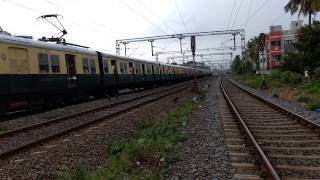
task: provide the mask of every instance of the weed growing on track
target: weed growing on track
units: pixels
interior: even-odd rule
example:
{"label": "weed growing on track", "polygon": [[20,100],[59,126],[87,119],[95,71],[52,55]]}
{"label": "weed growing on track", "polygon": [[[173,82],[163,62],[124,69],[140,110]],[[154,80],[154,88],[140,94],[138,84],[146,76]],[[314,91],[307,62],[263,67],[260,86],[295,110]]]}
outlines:
{"label": "weed growing on track", "polygon": [[183,128],[191,118],[192,112],[198,107],[198,103],[194,102],[189,102],[179,107],[176,111],[168,114],[166,118],[155,124],[154,121],[142,120],[133,134],[133,138],[125,142],[113,144],[108,147],[108,159],[105,167],[92,171],[86,171],[83,167],[79,167],[75,170],[66,176],[66,179],[161,179],[161,174],[162,168],[178,159],[177,145],[182,142],[187,138],[182,130]]}

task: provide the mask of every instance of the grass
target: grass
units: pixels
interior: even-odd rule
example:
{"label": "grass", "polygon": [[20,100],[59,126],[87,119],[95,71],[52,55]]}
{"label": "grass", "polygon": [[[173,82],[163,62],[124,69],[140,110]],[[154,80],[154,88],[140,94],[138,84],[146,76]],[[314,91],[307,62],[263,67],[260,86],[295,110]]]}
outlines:
{"label": "grass", "polygon": [[249,86],[257,89],[261,89],[263,88],[271,90],[275,94],[281,95],[280,97],[300,103],[308,109],[311,110],[315,110],[316,108],[320,108],[320,81],[316,80],[308,82],[304,82],[299,75],[287,72],[280,72],[276,71],[268,75],[265,76],[265,81],[266,83],[264,87],[262,85],[262,79],[261,75],[250,74],[240,75],[234,75],[233,77],[243,83]]}
{"label": "grass", "polygon": [[161,175],[164,168],[169,164],[175,162],[178,158],[177,145],[186,140],[187,136],[182,131],[190,119],[193,111],[198,107],[198,103],[194,102],[189,102],[179,107],[176,111],[175,111],[167,115],[167,117],[157,123],[151,120],[142,120],[138,125],[131,139],[127,141],[109,145],[107,152],[108,157],[107,162],[104,167],[92,171],[86,170],[87,169],[79,165],[76,169],[64,176],[64,179],[74,180],[101,179],[156,179],[162,179]]}

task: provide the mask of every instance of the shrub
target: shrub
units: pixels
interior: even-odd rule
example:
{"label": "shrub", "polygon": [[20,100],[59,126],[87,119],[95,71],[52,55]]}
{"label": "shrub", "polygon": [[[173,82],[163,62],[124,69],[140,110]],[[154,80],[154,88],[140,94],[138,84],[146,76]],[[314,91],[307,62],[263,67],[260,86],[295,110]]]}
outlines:
{"label": "shrub", "polygon": [[314,75],[316,79],[320,79],[320,67],[316,68],[314,71]]}
{"label": "shrub", "polygon": [[303,78],[301,74],[290,72],[292,71],[286,71],[282,73],[281,74],[281,81],[282,83],[286,83],[289,84],[294,85],[298,83],[301,83]]}

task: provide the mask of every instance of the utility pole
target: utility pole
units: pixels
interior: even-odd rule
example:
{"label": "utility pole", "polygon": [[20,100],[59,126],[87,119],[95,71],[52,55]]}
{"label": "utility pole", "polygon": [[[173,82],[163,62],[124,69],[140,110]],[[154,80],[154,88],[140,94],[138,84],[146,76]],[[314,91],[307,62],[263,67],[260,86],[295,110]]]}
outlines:
{"label": "utility pole", "polygon": [[154,48],[153,44],[154,40],[150,40],[151,46],[151,52],[153,57],[154,55],[154,53],[153,48]]}
{"label": "utility pole", "polygon": [[127,56],[127,44],[129,43],[124,43],[124,46],[125,56]]}
{"label": "utility pole", "polygon": [[265,46],[265,35],[264,33],[260,33],[259,37],[261,45],[260,44],[260,48],[262,63],[262,86],[265,87],[265,66],[264,68],[265,60],[265,52],[264,54]]}
{"label": "utility pole", "polygon": [[190,37],[191,41],[191,47],[193,60],[193,64],[194,72],[193,70],[194,80],[194,92],[198,93],[198,87],[197,83],[196,72],[195,73],[196,69],[195,55],[196,47],[196,40],[195,36],[192,36]]}

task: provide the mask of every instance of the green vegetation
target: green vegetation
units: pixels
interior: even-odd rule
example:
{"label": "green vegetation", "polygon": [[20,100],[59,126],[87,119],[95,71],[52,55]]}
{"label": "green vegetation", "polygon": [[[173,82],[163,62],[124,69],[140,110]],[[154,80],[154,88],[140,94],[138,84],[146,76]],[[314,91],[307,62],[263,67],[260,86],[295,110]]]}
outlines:
{"label": "green vegetation", "polygon": [[[240,61],[240,57],[236,57],[233,62],[231,68],[234,77],[244,83],[252,87],[260,89],[266,89],[277,96],[302,103],[306,107],[311,110],[313,110],[320,107],[320,22],[314,21],[313,23],[301,28],[298,33],[298,41],[294,43],[292,48],[281,58],[279,70],[271,72],[270,74],[265,75],[265,80],[264,82],[261,75],[256,75],[252,70],[256,70],[257,73],[261,73],[260,70],[259,51],[263,51],[264,49],[261,42],[264,42],[262,36],[252,38],[247,44],[245,57]],[[290,0],[287,6],[285,7],[286,11],[291,11],[292,13],[299,12],[310,17],[312,13],[319,11],[320,1],[310,0]],[[254,65],[255,68],[249,69],[253,66],[248,66],[247,64]],[[304,77],[305,72],[307,72],[308,76]]]}
{"label": "green vegetation", "polygon": [[133,137],[129,141],[108,145],[108,159],[105,167],[93,171],[89,171],[80,166],[66,176],[65,179],[74,179],[78,180],[85,179],[161,179],[161,172],[165,166],[177,160],[178,154],[176,147],[177,145],[185,140],[186,136],[182,130],[183,128],[191,118],[191,114],[198,106],[198,104],[194,102],[190,102],[178,108],[175,112],[168,114],[166,118],[156,123],[151,120],[142,120],[133,134]]}
{"label": "green vegetation", "polygon": [[281,70],[286,71],[290,71],[299,73],[303,74],[305,70],[308,70],[311,76],[319,76],[320,66],[320,22],[315,22],[311,27],[303,27],[298,37],[298,42],[294,44],[294,49],[284,56],[281,65]]}
{"label": "green vegetation", "polygon": [[232,76],[241,82],[254,88],[260,89],[265,88],[263,89],[268,89],[273,91],[273,93],[280,94],[286,94],[286,98],[290,93],[293,96],[288,99],[303,103],[308,109],[313,110],[320,107],[320,80],[316,80],[307,82],[304,82],[302,74],[295,73],[288,71],[283,72],[275,71],[270,74],[265,76],[265,86],[262,85],[262,79],[261,75],[246,74],[242,75],[238,75]]}
{"label": "green vegetation", "polygon": [[312,23],[312,15],[316,13],[318,11],[320,11],[320,1],[318,0],[290,0],[284,8],[285,10],[285,12],[291,12],[291,14],[296,14],[294,13],[298,12],[299,17],[301,13],[305,16],[308,15],[309,21],[309,25],[313,24]]}

